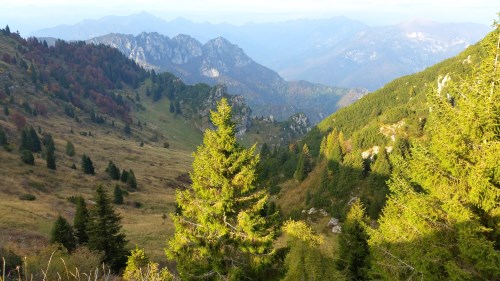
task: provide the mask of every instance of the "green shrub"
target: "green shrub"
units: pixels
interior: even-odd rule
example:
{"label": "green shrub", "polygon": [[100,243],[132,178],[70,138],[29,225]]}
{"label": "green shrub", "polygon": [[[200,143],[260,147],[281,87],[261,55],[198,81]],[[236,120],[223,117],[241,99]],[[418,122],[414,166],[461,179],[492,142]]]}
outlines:
{"label": "green shrub", "polygon": [[20,200],[32,201],[36,200],[36,196],[31,194],[24,194],[20,196],[19,197]]}

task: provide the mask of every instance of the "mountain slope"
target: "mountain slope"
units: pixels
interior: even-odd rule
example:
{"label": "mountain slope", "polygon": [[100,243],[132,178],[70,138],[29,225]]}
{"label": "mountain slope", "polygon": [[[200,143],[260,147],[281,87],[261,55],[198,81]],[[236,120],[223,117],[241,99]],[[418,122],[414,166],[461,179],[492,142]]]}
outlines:
{"label": "mountain slope", "polygon": [[243,95],[256,115],[272,115],[279,120],[284,120],[294,113],[303,112],[315,123],[338,108],[362,96],[366,92],[361,90],[330,87],[306,82],[288,82],[283,79],[275,72],[255,62],[245,54],[241,48],[220,37],[209,41],[203,45],[196,40],[186,35],[179,35],[172,38],[166,37],[157,33],[142,33],[137,36],[116,34],[112,34],[87,40],[91,43],[108,45],[117,48],[128,57],[144,67],[158,71],[170,71],[189,83],[225,84],[231,94]]}
{"label": "mountain slope", "polygon": [[[0,29],[0,170],[0,213],[0,247],[14,247],[24,256],[31,255],[47,244],[52,224],[59,214],[71,222],[75,211],[74,198],[81,195],[87,200],[91,199],[96,186],[103,185],[109,194],[118,185],[126,194],[123,205],[114,205],[122,217],[123,229],[131,245],[138,244],[146,248],[153,258],[160,260],[165,257],[161,246],[172,231],[172,224],[161,216],[174,211],[174,189],[187,187],[189,183],[188,173],[191,169],[192,152],[202,139],[202,131],[209,126],[208,117],[217,100],[226,96],[232,105],[239,136],[242,141],[253,145],[255,141],[271,142],[275,145],[292,140],[305,133],[310,125],[305,118],[296,118],[282,124],[271,120],[250,120],[250,110],[241,96],[230,96],[224,87],[203,84],[187,85],[170,73],[153,74],[144,70],[115,49],[105,46],[96,46],[78,42],[70,43],[58,40],[53,47],[34,38],[26,39]],[[30,128],[43,144],[49,135],[55,144],[56,169],[48,169],[46,162],[47,148],[33,152],[34,165],[23,163],[21,146],[32,141],[23,141],[23,131]],[[110,160],[122,171],[133,171],[137,182],[137,189],[121,181],[113,180],[106,170]],[[93,163],[95,175],[86,175],[81,167],[84,153]],[[74,148],[74,156],[65,151],[70,142]]]}
{"label": "mountain slope", "polygon": [[485,46],[482,41],[468,48],[459,55],[432,66],[421,72],[394,80],[375,92],[365,96],[358,101],[341,109],[318,124],[296,147],[301,147],[305,143],[310,149],[310,153],[315,159],[315,166],[303,182],[294,180],[283,181],[283,172],[287,179],[292,179],[296,163],[292,161],[301,155],[298,149],[278,152],[280,159],[288,159],[281,166],[292,165],[289,171],[278,167],[271,161],[263,162],[262,169],[270,176],[263,179],[272,182],[281,181],[281,191],[277,200],[287,213],[300,217],[301,208],[325,208],[331,214],[342,219],[348,207],[348,202],[359,196],[364,203],[368,213],[373,219],[377,218],[385,202],[385,197],[388,192],[386,182],[395,165],[392,161],[394,156],[406,157],[412,144],[417,140],[428,138],[425,130],[429,109],[426,94],[437,88],[447,73],[452,77],[467,77],[482,60],[485,53]]}
{"label": "mountain slope", "polygon": [[146,13],[142,13],[124,17],[107,17],[96,20],[91,20],[75,25],[42,30],[31,34],[35,36],[49,36],[67,39],[88,39],[114,32],[137,35],[142,32],[156,32],[172,37],[178,34],[189,34],[201,42],[205,42],[213,38],[224,37],[240,46],[256,61],[276,71],[284,78],[290,80],[305,80],[328,85],[352,88],[361,87],[374,90],[400,76],[417,72],[433,64],[457,54],[468,46],[475,43],[492,29],[488,26],[470,23],[440,23],[420,21],[411,21],[390,26],[372,27],[357,21],[342,17],[312,20],[296,20],[274,23],[249,23],[239,26],[228,24],[195,23],[184,19],[165,21]]}

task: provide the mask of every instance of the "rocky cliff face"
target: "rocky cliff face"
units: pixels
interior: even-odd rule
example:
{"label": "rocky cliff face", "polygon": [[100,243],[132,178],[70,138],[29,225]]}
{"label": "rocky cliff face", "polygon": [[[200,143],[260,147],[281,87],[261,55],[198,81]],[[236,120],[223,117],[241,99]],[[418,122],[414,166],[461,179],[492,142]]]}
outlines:
{"label": "rocky cliff face", "polygon": [[[314,124],[340,107],[343,96],[349,94],[349,89],[332,87],[300,81],[294,82],[287,82],[275,72],[253,61],[242,49],[221,37],[210,40],[204,45],[187,35],[178,35],[172,38],[155,33],[142,33],[137,36],[128,35],[112,34],[87,40],[91,44],[105,44],[116,48],[143,67],[157,71],[169,71],[188,83],[224,84],[230,94],[243,96],[255,115],[272,115],[278,120],[285,120],[290,116],[298,112],[304,112]],[[351,89],[361,95],[367,92]],[[345,99],[342,105],[346,104]]]}

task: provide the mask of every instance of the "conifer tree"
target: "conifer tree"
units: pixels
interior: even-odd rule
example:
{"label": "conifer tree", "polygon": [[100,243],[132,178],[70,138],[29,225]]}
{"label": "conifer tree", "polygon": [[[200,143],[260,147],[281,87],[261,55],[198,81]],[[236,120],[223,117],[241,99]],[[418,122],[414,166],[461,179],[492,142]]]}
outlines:
{"label": "conifer tree", "polygon": [[115,185],[114,192],[114,196],[113,203],[119,205],[123,204],[123,193],[119,185]]}
{"label": "conifer tree", "polygon": [[[498,159],[500,148],[500,89],[499,85],[500,77],[500,28],[497,23],[495,30],[480,43],[483,52],[478,52],[473,59],[481,61],[480,67],[476,68],[469,77],[461,77],[452,73],[448,76],[438,78],[438,87],[428,92],[430,113],[425,129],[427,139],[415,140],[407,158],[399,157],[395,159],[395,165],[390,184],[391,194],[379,222],[381,227],[370,232],[370,244],[374,258],[375,273],[386,279],[407,279],[412,278],[430,280],[496,280],[500,275],[498,243],[500,239],[500,195],[499,191],[500,181]],[[472,67],[464,63],[463,67]]]}
{"label": "conifer tree", "polygon": [[127,186],[131,189],[137,189],[137,183],[136,178],[134,172],[130,169],[128,173],[126,182]]}
{"label": "conifer tree", "polygon": [[169,242],[168,257],[177,261],[177,267],[182,279],[189,279],[199,278],[210,280],[239,280],[249,278],[271,258],[273,251],[273,233],[260,213],[265,205],[267,198],[263,191],[256,191],[254,184],[256,178],[255,169],[259,159],[255,152],[255,145],[246,150],[236,142],[235,125],[232,120],[231,108],[225,98],[218,102],[217,111],[211,113],[211,119],[217,130],[206,129],[203,143],[194,154],[193,171],[190,176],[193,182],[191,189],[177,192],[176,200],[181,213],[173,215],[175,235]]}
{"label": "conifer tree", "polygon": [[108,166],[106,169],[106,171],[113,180],[119,180],[120,178],[120,171],[118,167],[112,162],[114,161],[109,161]]}
{"label": "conifer tree", "polygon": [[54,170],[56,170],[56,161],[54,149],[48,149],[47,151],[46,158],[46,162],[47,168]]}
{"label": "conifer tree", "polygon": [[102,186],[98,186],[95,195],[94,200],[96,204],[89,213],[89,220],[87,226],[88,241],[87,245],[90,249],[102,252],[103,254],[103,262],[111,266],[114,271],[117,271],[125,266],[127,252],[125,248],[126,243],[125,236],[121,231],[121,218],[115,211],[112,205],[109,197]]}
{"label": "conifer tree", "polygon": [[368,235],[366,231],[366,223],[367,219],[364,214],[364,209],[358,198],[352,205],[345,222],[342,226],[342,232],[339,241],[339,256],[336,262],[338,269],[346,274],[349,280],[369,280],[368,274],[370,266],[370,260],[368,242]]}
{"label": "conifer tree", "polygon": [[82,157],[82,169],[85,174],[89,174],[93,175],[95,174],[95,170],[94,169],[93,163],[89,157],[87,155],[83,154]]}
{"label": "conifer tree", "polygon": [[29,137],[28,141],[29,143],[29,147],[32,152],[40,152],[41,150],[41,143],[39,138],[38,135],[33,127],[30,127],[29,132]]}
{"label": "conifer tree", "polygon": [[285,266],[287,270],[285,275],[282,281],[309,280],[325,281],[332,280],[344,280],[343,276],[337,272],[332,264],[333,260],[325,256],[321,251],[319,246],[324,243],[323,237],[315,234],[311,228],[303,221],[286,221],[282,229],[290,238],[288,242],[290,249],[285,259]]}
{"label": "conifer tree", "polygon": [[125,183],[126,183],[129,175],[129,172],[124,169],[122,172],[120,179],[120,181],[124,182]]}
{"label": "conifer tree", "polygon": [[63,245],[70,253],[72,251],[76,248],[76,244],[73,229],[72,227],[63,217],[59,216],[54,224],[51,232],[50,243],[59,243]]}
{"label": "conifer tree", "polygon": [[299,159],[297,163],[297,167],[295,173],[295,178],[299,181],[300,181],[304,180],[312,169],[312,158],[309,151],[307,144],[304,144],[303,149],[302,147],[302,152],[299,157]]}
{"label": "conifer tree", "polygon": [[6,135],[3,129],[0,126],[0,146],[8,145],[8,140]]}
{"label": "conifer tree", "polygon": [[88,241],[87,228],[87,224],[89,219],[89,215],[84,198],[81,196],[77,197],[76,210],[73,222],[73,226],[75,230],[75,236],[77,241],[79,245],[83,245],[84,244]]}

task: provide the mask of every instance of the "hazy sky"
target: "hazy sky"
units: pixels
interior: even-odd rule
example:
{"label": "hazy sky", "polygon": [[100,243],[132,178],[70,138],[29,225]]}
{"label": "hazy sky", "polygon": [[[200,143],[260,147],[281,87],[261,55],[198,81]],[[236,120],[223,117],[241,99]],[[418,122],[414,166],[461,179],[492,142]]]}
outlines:
{"label": "hazy sky", "polygon": [[397,0],[204,0],[54,0],[0,0],[0,26],[10,25],[12,30],[19,30],[23,36],[30,32],[42,28],[63,24],[73,24],[85,19],[97,19],[107,15],[127,15],[139,12],[145,11],[167,20],[182,17],[196,21],[207,21],[215,23],[226,22],[239,24],[251,21],[258,22],[279,21],[300,18],[324,18],[343,15],[353,19],[357,19],[371,25],[393,24],[411,19],[428,19],[443,22],[476,22],[490,25],[500,10],[500,0],[425,0],[419,1]]}

